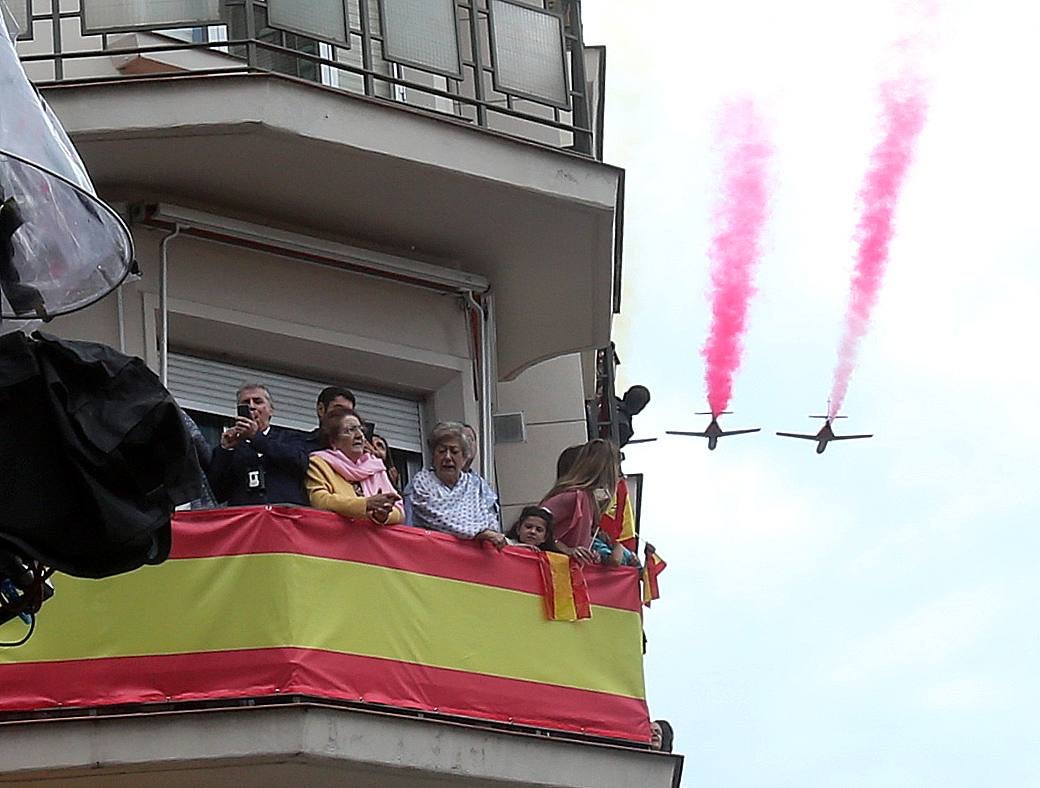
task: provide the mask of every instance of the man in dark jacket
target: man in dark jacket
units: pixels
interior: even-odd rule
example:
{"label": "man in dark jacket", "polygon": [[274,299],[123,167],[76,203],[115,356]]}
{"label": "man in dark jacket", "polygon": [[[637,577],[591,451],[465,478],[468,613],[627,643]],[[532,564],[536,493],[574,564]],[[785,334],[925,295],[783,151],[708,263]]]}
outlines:
{"label": "man in dark jacket", "polygon": [[319,393],[316,404],[316,413],[318,425],[314,430],[304,436],[304,441],[308,454],[326,448],[321,429],[322,425],[327,417],[334,415],[355,414],[356,404],[356,397],[350,390],[335,386],[327,386]]}
{"label": "man in dark jacket", "polygon": [[209,480],[215,497],[231,506],[277,503],[310,505],[303,485],[308,465],[308,452],[301,435],[271,427],[270,421],[275,410],[270,394],[264,385],[257,383],[241,386],[236,395],[239,411],[234,425],[223,433],[219,446],[213,455],[208,472]]}

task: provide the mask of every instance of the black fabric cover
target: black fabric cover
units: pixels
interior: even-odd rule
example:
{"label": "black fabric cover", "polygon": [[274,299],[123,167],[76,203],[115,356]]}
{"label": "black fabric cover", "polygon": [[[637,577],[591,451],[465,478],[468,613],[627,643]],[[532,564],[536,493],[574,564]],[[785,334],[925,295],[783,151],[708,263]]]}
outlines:
{"label": "black fabric cover", "polygon": [[191,440],[184,427],[175,401],[143,362],[97,343],[63,340],[37,332],[31,339],[18,332],[0,337],[0,549],[7,547],[70,575],[101,578],[165,560],[170,549],[170,517],[175,506],[199,497],[201,472]]}

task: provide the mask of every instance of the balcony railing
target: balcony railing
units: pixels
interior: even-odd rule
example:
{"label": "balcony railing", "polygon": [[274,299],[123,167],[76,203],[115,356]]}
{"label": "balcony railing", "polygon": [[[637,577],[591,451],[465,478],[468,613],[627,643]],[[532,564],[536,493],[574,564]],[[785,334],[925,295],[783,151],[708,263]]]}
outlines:
{"label": "balcony railing", "polygon": [[[547,620],[539,553],[522,548],[503,549],[406,526],[379,527],[348,521],[332,513],[292,507],[244,507],[177,514],[173,526],[173,549],[166,563],[99,581],[55,576],[55,594],[40,611],[35,633],[25,646],[0,650],[0,719],[73,714],[117,708],[149,711],[151,704],[258,703],[295,696],[388,709],[644,744],[650,740],[643,681],[639,573],[632,568],[585,568],[592,618],[577,622]],[[24,626],[16,620],[0,626],[0,639],[11,640]]]}
{"label": "balcony railing", "polygon": [[187,73],[273,72],[447,116],[487,129],[592,157],[597,151],[587,76],[579,0],[166,0],[6,0],[17,20],[20,53],[28,74],[38,84],[175,76]]}

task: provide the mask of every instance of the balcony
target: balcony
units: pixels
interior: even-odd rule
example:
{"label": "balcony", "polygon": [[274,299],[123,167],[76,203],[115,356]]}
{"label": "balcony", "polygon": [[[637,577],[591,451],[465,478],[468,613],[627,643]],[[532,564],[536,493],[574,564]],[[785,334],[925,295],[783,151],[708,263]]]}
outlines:
{"label": "balcony", "polygon": [[170,3],[36,0],[31,16],[25,6],[19,52],[27,72],[48,99],[80,151],[101,195],[110,202],[176,205],[457,269],[486,278],[496,297],[499,379],[510,380],[539,360],[603,346],[609,341],[612,315],[619,306],[624,172],[597,160],[602,137],[592,119],[601,117],[602,55],[583,46],[578,1],[460,0],[456,2],[245,0],[186,0]]}
{"label": "balcony", "polygon": [[[672,785],[678,781],[682,758],[646,751],[649,732],[643,685],[639,591],[635,570],[586,569],[593,618],[579,622],[547,621],[537,553],[514,547],[504,551],[409,527],[378,528],[309,509],[259,507],[179,514],[174,523],[174,550],[168,562],[100,582],[57,577],[55,595],[41,611],[37,632],[25,647],[1,651],[0,760],[8,778],[60,781],[85,776],[101,784],[117,773],[138,772],[166,785],[215,785],[237,773],[326,785],[348,778],[412,780],[416,770],[480,784]],[[5,640],[19,625],[13,621],[0,629]]]}
{"label": "balcony", "polygon": [[105,81],[205,73],[276,73],[455,119],[467,124],[590,156],[596,155],[596,119],[602,76],[598,53],[586,53],[582,41],[580,3],[574,0],[473,0],[346,0],[180,0],[163,4],[137,0],[115,4],[108,0],[79,0],[57,3],[37,2],[31,14],[28,0],[12,0],[25,64],[31,78],[40,85],[82,80]]}

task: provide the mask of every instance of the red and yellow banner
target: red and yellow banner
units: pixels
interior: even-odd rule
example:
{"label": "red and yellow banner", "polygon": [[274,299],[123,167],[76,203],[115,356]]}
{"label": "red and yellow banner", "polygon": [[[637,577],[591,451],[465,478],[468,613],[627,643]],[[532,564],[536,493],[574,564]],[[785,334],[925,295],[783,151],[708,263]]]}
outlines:
{"label": "red and yellow banner", "polygon": [[[178,514],[171,560],[102,581],[55,577],[55,595],[40,612],[36,633],[25,647],[0,651],[0,711],[295,694],[363,702],[644,742],[650,738],[642,671],[640,593],[635,570],[588,567],[583,572],[591,618],[566,626],[547,620],[540,554],[520,547],[503,550],[404,525],[379,528],[310,509],[253,507]],[[0,640],[16,640],[25,626],[16,621],[0,627]]]}

